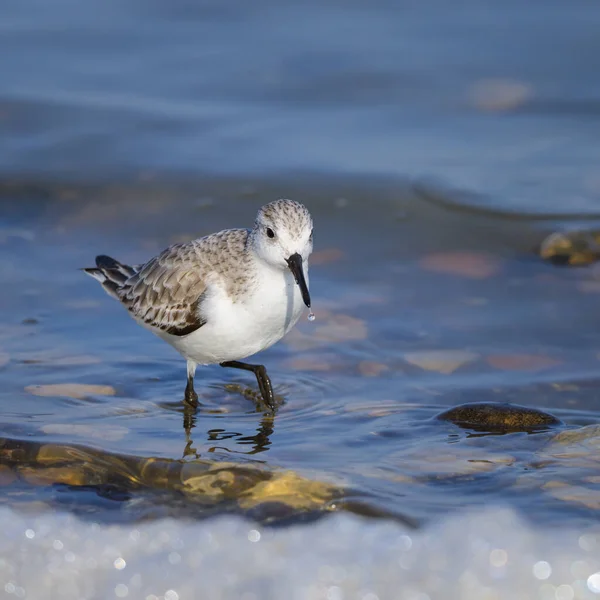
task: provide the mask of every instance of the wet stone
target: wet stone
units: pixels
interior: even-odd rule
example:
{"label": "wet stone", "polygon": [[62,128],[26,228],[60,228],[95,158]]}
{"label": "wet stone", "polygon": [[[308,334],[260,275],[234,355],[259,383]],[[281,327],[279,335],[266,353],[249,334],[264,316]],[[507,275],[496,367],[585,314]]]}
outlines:
{"label": "wet stone", "polygon": [[90,456],[79,448],[64,445],[54,444],[45,444],[39,447],[35,460],[40,465],[48,466],[63,463],[68,463],[81,462],[89,460]]}
{"label": "wet stone", "polygon": [[514,110],[520,107],[528,102],[534,94],[533,87],[527,82],[514,79],[487,78],[476,81],[468,91],[470,103],[477,109],[484,112],[506,112]]}
{"label": "wet stone", "polygon": [[595,424],[575,429],[562,431],[555,435],[545,447],[538,453],[538,457],[543,460],[548,460],[554,463],[567,464],[571,467],[583,468],[587,471],[591,469],[595,475],[600,457],[600,425]]}
{"label": "wet stone", "polygon": [[368,335],[367,325],[365,321],[348,315],[341,314],[331,315],[324,325],[317,327],[314,333],[315,337],[324,342],[341,342],[367,339]]}
{"label": "wet stone", "polygon": [[578,485],[571,485],[558,481],[550,481],[541,488],[555,498],[562,501],[581,505],[589,509],[596,510],[600,510],[600,490]]}
{"label": "wet stone", "polygon": [[311,267],[317,265],[327,264],[340,261],[344,257],[344,253],[341,249],[337,248],[327,248],[313,252],[310,259]]}
{"label": "wet stone", "polygon": [[[268,501],[252,507],[245,511],[245,516],[249,518],[263,523],[267,523],[277,521],[279,525],[286,521],[297,523],[299,519],[299,514],[298,510],[291,506],[282,502],[270,502]],[[322,511],[317,510],[312,513],[313,518],[317,518],[323,515]]]}
{"label": "wet stone", "polygon": [[439,480],[448,480],[465,477],[473,477],[481,474],[497,472],[515,463],[516,458],[510,454],[490,452],[481,449],[465,448],[454,444],[449,450],[447,446],[434,446],[427,448],[420,448],[407,452],[400,452],[393,457],[393,463],[406,474],[400,477],[394,476],[392,480],[398,483],[421,484]]}
{"label": "wet stone", "polygon": [[60,367],[82,366],[86,365],[97,364],[102,361],[96,356],[82,354],[78,355],[65,355],[55,352],[39,352],[33,353],[29,352],[18,361],[24,364],[31,365],[43,364]]}
{"label": "wet stone", "polygon": [[550,235],[542,242],[539,251],[541,258],[552,263],[557,265],[574,266],[581,266],[588,265],[597,261],[600,257],[600,233],[596,231],[584,231],[579,230],[567,232],[557,232]]}
{"label": "wet stone", "polygon": [[46,434],[52,435],[58,435],[73,436],[88,439],[95,439],[111,441],[117,441],[122,439],[129,433],[129,429],[119,426],[94,425],[59,423],[54,424],[49,424],[42,426],[41,431]]}
{"label": "wet stone", "polygon": [[187,478],[183,482],[185,487],[185,491],[189,493],[206,498],[216,499],[220,497],[227,496],[229,491],[235,486],[236,480],[234,472],[223,470],[212,473],[208,472],[196,476]]}
{"label": "wet stone", "polygon": [[560,360],[549,356],[537,355],[517,354],[515,355],[492,355],[487,357],[486,362],[492,367],[499,370],[510,371],[528,371],[532,372],[546,370],[556,367],[561,364]]}
{"label": "wet stone", "polygon": [[238,502],[241,509],[250,509],[264,503],[276,503],[285,505],[296,510],[313,510],[325,507],[331,500],[340,495],[340,490],[327,483],[304,478],[292,471],[286,471],[278,473],[274,473],[271,479],[257,483],[253,488],[240,495]]}
{"label": "wet stone", "polygon": [[327,356],[316,355],[318,356],[299,356],[288,360],[284,363],[286,367],[297,371],[328,372],[334,370],[334,365],[332,361],[327,359]]}
{"label": "wet stone", "polygon": [[361,375],[365,377],[378,377],[389,370],[389,366],[384,364],[373,361],[363,360],[358,365],[358,370]]}
{"label": "wet stone", "polygon": [[570,430],[560,432],[551,440],[552,444],[557,444],[561,446],[570,446],[576,444],[582,444],[600,448],[600,425],[590,425],[576,429]]}
{"label": "wet stone", "polygon": [[70,466],[66,467],[51,467],[42,469],[29,467],[23,467],[19,469],[19,473],[20,477],[29,483],[36,486],[47,486],[59,483],[70,485],[79,486],[89,483],[89,478],[83,468],[77,467]]}
{"label": "wet stone", "polygon": [[146,486],[151,488],[166,489],[172,486],[175,486],[181,483],[181,472],[185,464],[183,465],[177,461],[172,461],[151,457],[142,460],[139,466],[139,477],[141,482]]}
{"label": "wet stone", "polygon": [[180,477],[184,492],[193,496],[217,499],[228,497],[235,497],[249,488],[253,487],[257,482],[270,477],[270,473],[257,469],[239,466],[234,463],[217,463],[213,465],[202,462],[185,463],[181,470]]}
{"label": "wet stone", "polygon": [[561,421],[554,416],[541,410],[509,403],[489,403],[484,402],[464,404],[439,413],[435,418],[439,420],[448,421],[462,427],[485,431],[527,431],[544,429],[561,425]]}
{"label": "wet stone", "polygon": [[501,269],[502,263],[498,257],[484,253],[467,252],[458,251],[454,252],[438,252],[427,255],[418,262],[424,270],[442,274],[473,279],[486,279],[498,274]]}
{"label": "wet stone", "polygon": [[25,387],[25,391],[33,395],[47,397],[57,397],[64,396],[77,399],[84,399],[94,395],[105,396],[114,396],[117,392],[112,386],[106,385],[95,385],[71,383],[66,383],[62,384],[32,385]]}
{"label": "wet stone", "polygon": [[461,350],[428,350],[405,353],[403,358],[410,364],[416,366],[426,371],[436,372],[447,375],[451,374],[461,367],[477,359],[478,355],[474,353]]}

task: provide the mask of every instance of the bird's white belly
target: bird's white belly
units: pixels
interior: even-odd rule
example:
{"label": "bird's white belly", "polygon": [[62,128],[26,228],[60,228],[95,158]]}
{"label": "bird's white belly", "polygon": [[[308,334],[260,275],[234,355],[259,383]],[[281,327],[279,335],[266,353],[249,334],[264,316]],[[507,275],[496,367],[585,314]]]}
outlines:
{"label": "bird's white belly", "polygon": [[201,328],[186,336],[179,337],[166,334],[160,335],[172,345],[187,359],[200,364],[218,363],[231,360],[241,360],[269,347],[278,341],[296,324],[304,309],[300,291],[291,274],[283,271],[270,271],[264,273],[244,298],[234,300],[226,294],[222,286],[215,286],[202,305],[201,310],[207,321]]}

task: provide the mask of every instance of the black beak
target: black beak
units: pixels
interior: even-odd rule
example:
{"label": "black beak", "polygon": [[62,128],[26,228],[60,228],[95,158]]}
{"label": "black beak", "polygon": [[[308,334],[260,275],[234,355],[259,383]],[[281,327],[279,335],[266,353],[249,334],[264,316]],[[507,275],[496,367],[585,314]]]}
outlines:
{"label": "black beak", "polygon": [[311,301],[309,292],[304,275],[302,264],[302,258],[300,254],[296,253],[286,259],[288,266],[294,277],[296,282],[300,289],[304,303],[309,309],[311,306]]}

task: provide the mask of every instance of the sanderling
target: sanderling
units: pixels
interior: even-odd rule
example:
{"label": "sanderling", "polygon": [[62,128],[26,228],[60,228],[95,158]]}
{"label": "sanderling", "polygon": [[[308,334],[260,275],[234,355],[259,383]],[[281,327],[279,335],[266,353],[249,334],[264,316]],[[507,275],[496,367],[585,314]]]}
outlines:
{"label": "sanderling", "polygon": [[85,268],[85,272],[100,281],[105,291],[126,307],[134,319],[174,347],[187,361],[187,384],[184,397],[188,402],[197,403],[193,382],[197,365],[215,364],[252,371],[255,375],[264,401],[274,410],[275,400],[271,383],[264,366],[245,363],[241,360],[269,347],[281,339],[298,321],[306,305],[309,309],[309,320],[314,319],[308,285],[308,259],[313,247],[313,227],[311,215],[302,204],[288,199],[281,199],[265,205],[259,210],[252,229],[229,229],[185,243],[172,245],[143,265],[133,266],[125,265],[107,256],[96,256],[96,268]]}

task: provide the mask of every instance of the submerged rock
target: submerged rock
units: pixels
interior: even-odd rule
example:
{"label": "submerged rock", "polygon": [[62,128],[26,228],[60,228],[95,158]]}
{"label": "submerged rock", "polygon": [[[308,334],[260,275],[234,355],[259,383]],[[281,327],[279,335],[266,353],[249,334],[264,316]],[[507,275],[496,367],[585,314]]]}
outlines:
{"label": "submerged rock", "polygon": [[553,478],[542,486],[542,490],[554,498],[568,503],[582,506],[594,510],[600,510],[600,496],[598,470],[600,463],[600,425],[593,424],[575,429],[562,431],[556,434],[542,450],[537,453],[538,460],[536,465],[537,469],[549,468]]}
{"label": "submerged rock", "polygon": [[138,494],[138,500],[152,493],[153,501],[169,503],[172,515],[177,515],[178,505],[182,511],[194,506],[194,514],[210,514],[220,510],[244,514],[257,510],[264,520],[274,521],[282,514],[287,519],[309,513],[313,515],[332,510],[332,503],[343,498],[345,494],[342,486],[305,477],[292,471],[270,467],[260,462],[246,462],[240,463],[202,459],[190,460],[135,456],[112,453],[79,445],[43,444],[31,441],[0,438],[0,486],[17,485],[24,483],[34,486],[68,485],[73,493],[78,487],[88,492],[93,489],[101,498],[118,493],[120,498],[128,500]]}
{"label": "submerged rock", "polygon": [[64,396],[77,399],[85,399],[91,396],[97,395],[106,396],[112,396],[116,395],[116,391],[111,385],[96,385],[72,383],[65,383],[62,384],[32,385],[25,387],[25,391],[33,395],[39,396],[50,397]]}
{"label": "submerged rock", "polygon": [[562,421],[556,417],[539,409],[508,403],[481,402],[464,404],[444,411],[436,416],[437,419],[452,422],[458,426],[487,431],[528,431],[561,425]]}
{"label": "submerged rock", "polygon": [[242,509],[253,508],[263,503],[277,503],[299,511],[310,510],[316,510],[320,508],[327,508],[329,503],[337,497],[341,496],[340,489],[326,482],[307,479],[290,470],[281,472],[275,472],[270,479],[259,482],[252,488],[241,494],[238,503]]}
{"label": "submerged rock", "polygon": [[404,358],[408,363],[418,367],[426,371],[436,372],[447,375],[451,374],[461,367],[476,360],[479,356],[475,353],[456,349],[445,349],[447,350],[416,351],[405,353]]}
{"label": "submerged rock", "polygon": [[600,425],[594,424],[575,429],[563,431],[554,436],[547,450],[555,449],[564,454],[564,447],[584,447],[591,451],[600,451]]}

